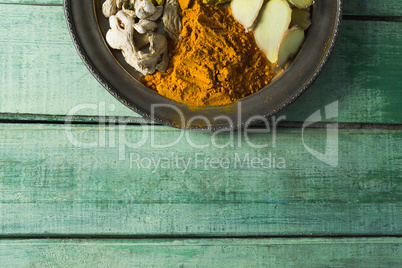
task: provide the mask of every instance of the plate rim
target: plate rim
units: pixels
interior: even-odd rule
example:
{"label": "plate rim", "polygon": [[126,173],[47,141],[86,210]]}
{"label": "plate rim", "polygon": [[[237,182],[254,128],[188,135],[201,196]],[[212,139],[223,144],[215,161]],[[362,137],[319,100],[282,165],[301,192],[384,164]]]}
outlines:
{"label": "plate rim", "polygon": [[[73,17],[71,10],[71,0],[63,0],[63,6],[65,18],[70,36],[73,42],[75,48],[79,56],[86,67],[98,82],[114,97],[124,105],[136,113],[150,120],[161,124],[180,129],[188,130],[205,131],[209,132],[224,129],[231,130],[243,128],[247,125],[252,125],[262,121],[257,119],[245,122],[236,122],[236,124],[216,125],[211,125],[207,127],[203,126],[175,124],[175,123],[156,117],[152,117],[150,113],[140,108],[132,101],[118,93],[111,84],[104,79],[83,49],[77,34],[76,26],[73,22]],[[340,29],[342,22],[342,14],[343,0],[335,0],[337,5],[333,31],[330,36],[329,43],[326,51],[313,74],[293,95],[278,105],[271,111],[262,115],[264,118],[268,118],[281,111],[292,103],[302,95],[313,83],[322,71],[329,60],[338,38]],[[213,106],[216,107],[225,107],[223,106]]]}

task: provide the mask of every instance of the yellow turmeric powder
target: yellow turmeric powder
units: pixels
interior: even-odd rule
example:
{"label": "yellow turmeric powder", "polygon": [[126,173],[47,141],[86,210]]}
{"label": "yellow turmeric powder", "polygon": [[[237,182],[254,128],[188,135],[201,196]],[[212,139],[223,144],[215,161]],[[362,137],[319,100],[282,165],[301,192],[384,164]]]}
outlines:
{"label": "yellow turmeric powder", "polygon": [[218,6],[211,6],[203,4],[200,0],[180,0],[182,11],[182,20],[183,28],[180,41],[169,43],[170,58],[169,67],[165,73],[160,72],[143,77],[143,83],[165,97],[192,106],[214,106],[230,104],[259,90],[270,82],[274,73],[270,68],[265,55],[257,46],[251,33],[245,33],[244,29],[232,16],[227,8]]}

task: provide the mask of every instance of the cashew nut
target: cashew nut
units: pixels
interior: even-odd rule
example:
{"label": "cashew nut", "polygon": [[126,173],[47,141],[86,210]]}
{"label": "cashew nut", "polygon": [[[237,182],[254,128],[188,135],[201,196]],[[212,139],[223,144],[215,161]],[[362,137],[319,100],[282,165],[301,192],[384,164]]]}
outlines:
{"label": "cashew nut", "polygon": [[[106,40],[111,47],[115,49],[122,50],[122,53],[127,63],[133,67],[143,75],[152,74],[157,70],[164,72],[167,68],[168,64],[168,59],[167,40],[163,35],[155,33],[149,32],[145,36],[140,34],[140,39],[136,48],[134,36],[138,37],[138,34],[134,28],[135,25],[134,18],[121,11],[119,11],[116,15],[112,15],[109,19],[111,29],[106,33]],[[149,54],[138,50],[147,43],[150,43]],[[148,38],[149,39],[144,41],[144,38]]]}
{"label": "cashew nut", "polygon": [[134,25],[134,28],[138,33],[143,34],[144,34],[149,31],[153,31],[157,28],[157,24],[155,22],[145,19],[141,19],[139,22]]}
{"label": "cashew nut", "polygon": [[135,3],[135,10],[136,14],[139,19],[146,19],[154,21],[158,19],[163,13],[163,6],[159,6],[155,7],[150,1],[146,0],[136,0]]}
{"label": "cashew nut", "polygon": [[103,3],[102,7],[102,11],[104,15],[104,16],[108,18],[117,13],[117,9],[116,0],[107,0]]}
{"label": "cashew nut", "polygon": [[178,40],[180,36],[180,32],[182,27],[181,21],[179,13],[179,4],[177,0],[167,0],[165,4],[164,13],[162,19],[164,25],[164,29],[173,40]]}

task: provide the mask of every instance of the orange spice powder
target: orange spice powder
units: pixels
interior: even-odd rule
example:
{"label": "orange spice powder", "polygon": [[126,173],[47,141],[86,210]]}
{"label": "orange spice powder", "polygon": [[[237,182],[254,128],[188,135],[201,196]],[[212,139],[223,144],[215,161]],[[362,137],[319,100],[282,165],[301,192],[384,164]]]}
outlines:
{"label": "orange spice powder", "polygon": [[274,74],[265,55],[257,46],[251,33],[246,33],[244,27],[236,21],[231,14],[230,9],[220,6],[205,5],[199,0],[180,0],[183,27],[180,40],[176,42],[171,41],[169,45],[170,66],[166,72],[158,72],[152,75],[148,75],[143,78],[144,84],[160,94],[166,97],[191,106],[215,106],[233,103],[259,90],[269,83]]}

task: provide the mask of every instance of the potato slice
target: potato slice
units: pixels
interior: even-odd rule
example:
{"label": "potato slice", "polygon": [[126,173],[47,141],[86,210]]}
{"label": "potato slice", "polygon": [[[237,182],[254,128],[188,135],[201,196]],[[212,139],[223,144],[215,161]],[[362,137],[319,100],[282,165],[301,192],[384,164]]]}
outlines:
{"label": "potato slice", "polygon": [[315,0],[288,0],[289,2],[298,8],[303,9],[308,7],[312,5],[314,1]]}
{"label": "potato slice", "polygon": [[290,58],[294,56],[299,50],[304,41],[305,37],[304,34],[304,30],[297,26],[294,26],[283,34],[279,47],[278,60],[278,64],[280,67],[284,67],[284,66],[289,59]]}
{"label": "potato slice", "polygon": [[288,28],[291,20],[291,16],[292,10],[286,0],[272,0],[263,6],[263,7],[259,17],[259,20],[254,30],[254,34],[256,42],[258,46],[266,55],[268,59],[271,63],[275,63],[278,59],[278,54],[279,44],[282,37],[284,33]]}
{"label": "potato slice", "polygon": [[292,17],[290,25],[290,28],[297,25],[298,26],[302,29],[305,30],[311,25],[310,14],[308,11],[295,8],[292,12]]}
{"label": "potato slice", "polygon": [[264,2],[264,0],[232,0],[230,5],[233,17],[247,29],[252,27],[255,21]]}

